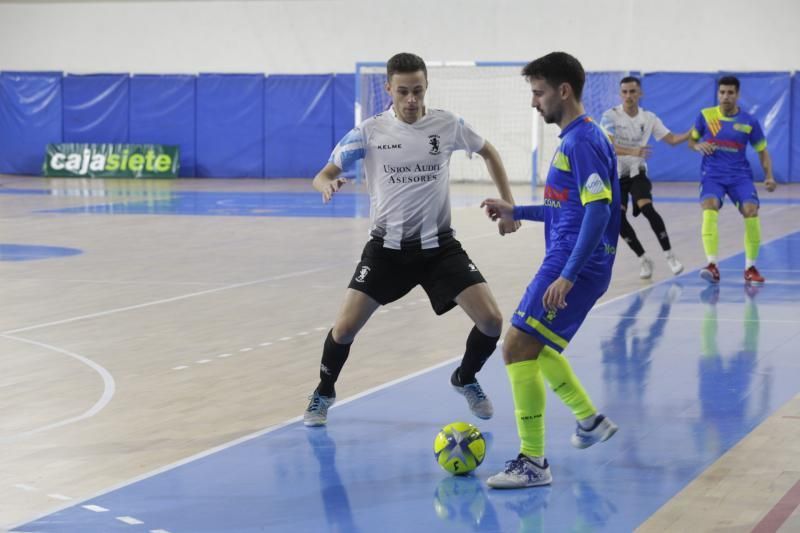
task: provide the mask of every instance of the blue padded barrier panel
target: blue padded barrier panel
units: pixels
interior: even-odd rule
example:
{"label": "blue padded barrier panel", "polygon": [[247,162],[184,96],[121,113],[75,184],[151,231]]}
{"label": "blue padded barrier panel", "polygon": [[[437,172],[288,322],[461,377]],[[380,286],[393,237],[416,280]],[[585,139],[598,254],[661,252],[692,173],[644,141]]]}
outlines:
{"label": "blue padded barrier panel", "polygon": [[157,144],[178,145],[180,156],[180,177],[195,177],[195,115],[196,77],[188,75],[134,75],[130,80],[130,142],[136,144]]}
{"label": "blue padded barrier panel", "polygon": [[63,80],[63,143],[128,143],[129,133],[129,74],[112,74],[76,75],[68,74]]}
{"label": "blue padded barrier panel", "polygon": [[[791,107],[791,75],[787,72],[766,72],[762,73],[734,73],[739,79],[741,83],[739,103],[740,107],[757,118],[767,138],[767,148],[773,164],[773,174],[778,182],[787,182],[789,175],[790,125]],[[747,156],[754,173],[754,179],[758,182],[763,181],[764,174],[756,152],[748,147]]]}
{"label": "blue padded barrier panel", "polygon": [[334,100],[333,111],[334,133],[333,139],[334,145],[348,132],[354,127],[355,99],[355,74],[336,74],[334,77]]}
{"label": "blue padded barrier panel", "polygon": [[200,177],[262,177],[264,169],[264,76],[260,74],[200,74],[197,79],[196,152],[196,174]]}
{"label": "blue padded barrier panel", "polygon": [[326,164],[334,143],[334,121],[333,117],[334,75],[274,75],[267,77],[265,84],[265,111],[264,115],[265,131],[265,177],[312,177]]}
{"label": "blue padded barrier panel", "polygon": [[590,72],[586,73],[586,79],[582,95],[582,100],[586,113],[598,123],[606,110],[619,104],[620,103],[619,92],[619,81],[627,74],[620,71],[608,71],[606,72]]}
{"label": "blue padded barrier panel", "polygon": [[[355,113],[355,74],[335,74],[334,79],[333,120],[333,127],[334,133],[331,151],[337,142],[341,139],[354,127]],[[351,178],[356,176],[356,168],[343,172],[344,176]]]}
{"label": "blue padded barrier panel", "polygon": [[[669,130],[677,134],[684,133],[693,126],[695,119],[702,109],[715,104],[715,75],[711,73],[686,73],[658,72],[645,75],[642,79],[643,97],[640,102],[641,107],[658,115]],[[648,161],[648,174],[653,181],[695,181],[699,183],[701,158],[699,154],[688,149],[686,143],[673,147],[663,142],[656,142],[651,138],[652,154]]]}
{"label": "blue padded barrier panel", "polygon": [[791,122],[792,126],[791,131],[790,145],[791,149],[790,164],[790,171],[791,181],[797,182],[800,181],[800,74],[795,73],[792,78],[792,101]]}
{"label": "blue padded barrier panel", "polygon": [[62,113],[61,72],[1,72],[0,77],[0,173],[37,175],[41,175],[46,145],[50,143],[62,143]]}

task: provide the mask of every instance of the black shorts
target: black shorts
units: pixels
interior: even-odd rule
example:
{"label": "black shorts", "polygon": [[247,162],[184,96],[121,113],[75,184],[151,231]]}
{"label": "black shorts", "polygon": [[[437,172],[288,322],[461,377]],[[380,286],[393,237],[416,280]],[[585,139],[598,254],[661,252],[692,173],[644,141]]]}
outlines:
{"label": "black shorts", "polygon": [[367,243],[348,287],[366,294],[382,305],[398,300],[416,286],[421,285],[427,294],[436,315],[444,314],[456,305],[454,299],[467,287],[486,281],[456,239],[449,239],[446,243],[436,248],[423,250],[396,250],[384,248],[379,241],[371,240]]}
{"label": "black shorts", "polygon": [[620,202],[623,209],[627,209],[628,200],[630,195],[632,197],[633,217],[639,216],[640,210],[637,204],[638,200],[644,199],[648,199],[652,201],[652,184],[644,171],[640,171],[638,175],[634,177],[622,176],[619,181],[620,187]]}

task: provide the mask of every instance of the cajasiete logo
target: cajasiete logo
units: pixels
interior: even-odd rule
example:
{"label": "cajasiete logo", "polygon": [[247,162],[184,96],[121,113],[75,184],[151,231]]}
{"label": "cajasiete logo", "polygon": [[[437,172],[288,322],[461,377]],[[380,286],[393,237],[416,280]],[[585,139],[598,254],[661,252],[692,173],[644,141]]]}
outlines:
{"label": "cajasiete logo", "polygon": [[65,177],[77,176],[86,177],[177,177],[178,163],[178,146],[109,144],[48,144],[44,167],[45,175]]}

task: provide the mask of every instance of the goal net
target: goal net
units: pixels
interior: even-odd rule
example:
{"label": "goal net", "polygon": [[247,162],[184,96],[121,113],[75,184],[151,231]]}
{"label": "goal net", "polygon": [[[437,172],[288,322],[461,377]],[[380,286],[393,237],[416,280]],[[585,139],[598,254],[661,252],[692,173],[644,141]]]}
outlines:
{"label": "goal net", "polygon": [[[532,110],[530,86],[521,75],[522,62],[485,63],[460,62],[427,63],[429,84],[425,102],[428,107],[448,110],[462,117],[481,135],[488,140],[499,150],[511,183],[532,183],[543,182],[553,155],[558,145],[558,128],[554,125],[546,125],[536,111]],[[358,63],[356,67],[355,116],[356,123],[389,108],[391,100],[384,87],[386,79],[384,63]],[[587,112],[598,121],[603,111],[618,103],[618,82],[625,73],[615,72],[588,73],[583,98]],[[464,182],[491,182],[483,160],[478,156],[469,159],[464,152],[455,152],[451,160],[450,180]]]}

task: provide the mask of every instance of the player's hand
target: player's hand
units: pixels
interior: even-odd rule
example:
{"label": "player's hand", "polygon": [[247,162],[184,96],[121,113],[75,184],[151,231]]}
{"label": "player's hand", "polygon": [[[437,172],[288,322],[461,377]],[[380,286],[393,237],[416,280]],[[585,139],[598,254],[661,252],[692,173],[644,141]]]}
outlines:
{"label": "player's hand", "polygon": [[341,187],[347,183],[346,178],[338,177],[328,183],[325,187],[322,192],[323,199],[323,203],[326,203],[331,200],[334,194],[339,191]]}
{"label": "player's hand", "polygon": [[643,146],[638,148],[638,157],[641,157],[646,159],[649,158],[652,153],[652,147],[650,146]]}
{"label": "player's hand", "polygon": [[508,233],[512,233],[517,231],[521,226],[521,222],[512,220],[510,221],[506,219],[500,219],[498,223],[498,227],[500,235],[502,236]]}
{"label": "player's hand", "polygon": [[554,311],[567,308],[566,297],[572,288],[574,284],[565,278],[560,277],[550,285],[546,290],[542,300],[544,309],[547,311]]}
{"label": "player's hand", "polygon": [[513,205],[505,200],[493,198],[487,198],[481,203],[481,207],[484,208],[487,215],[491,220],[496,221],[498,220],[513,221]]}
{"label": "player's hand", "polygon": [[768,192],[772,192],[776,190],[777,186],[777,183],[773,176],[767,176],[765,179],[765,186]]}
{"label": "player's hand", "polygon": [[702,153],[705,155],[712,155],[716,149],[716,146],[710,143],[704,142],[700,142],[702,143],[698,143],[694,146],[694,150]]}

